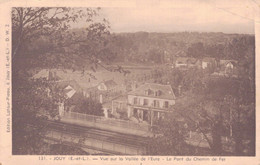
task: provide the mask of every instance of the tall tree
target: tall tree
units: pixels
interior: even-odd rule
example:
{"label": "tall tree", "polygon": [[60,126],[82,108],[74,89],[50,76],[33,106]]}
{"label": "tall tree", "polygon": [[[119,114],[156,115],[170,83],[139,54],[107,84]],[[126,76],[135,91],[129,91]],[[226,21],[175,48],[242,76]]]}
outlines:
{"label": "tall tree", "polygon": [[[56,66],[59,64],[66,66],[76,67],[85,61],[90,61],[91,64],[98,64],[98,57],[96,57],[99,51],[103,50],[107,43],[106,37],[105,36],[110,34],[109,31],[110,26],[106,18],[102,19],[98,16],[100,8],[48,8],[26,8],[16,7],[12,9],[12,48],[13,46],[12,57],[15,61],[16,56],[22,56],[19,60],[29,55],[36,57],[42,61],[40,62]],[[83,30],[72,30],[70,26],[79,21],[84,22],[85,26]],[[45,50],[42,45],[38,46],[45,52],[40,52],[32,47],[40,39],[45,40]]]}
{"label": "tall tree", "polygon": [[[57,107],[59,102],[63,100],[63,93],[57,89],[52,81],[44,79],[36,80],[32,80],[24,67],[19,67],[19,63],[23,61],[27,62],[28,58],[37,58],[32,62],[49,63],[48,67],[57,67],[58,64],[63,64],[65,69],[68,64],[73,70],[78,66],[82,66],[82,61],[86,60],[94,66],[98,65],[100,57],[96,57],[94,53],[84,54],[84,51],[75,52],[79,47],[88,46],[96,52],[100,51],[106,41],[104,36],[109,34],[109,26],[106,19],[101,19],[101,22],[94,19],[100,9],[82,8],[24,8],[16,7],[12,9],[12,56],[13,60],[12,85],[13,107],[12,105],[13,119],[13,154],[44,154],[48,152],[42,150],[44,143],[43,139],[44,135],[45,125],[41,122],[43,118],[42,112],[46,113],[53,118],[58,114]],[[78,20],[85,20],[86,26],[85,31],[75,32],[70,29],[72,23]],[[38,47],[32,47],[33,43],[41,41]]]}
{"label": "tall tree", "polygon": [[13,154],[44,154],[46,151],[44,145],[43,137],[45,132],[45,127],[47,126],[44,122],[40,122],[47,116],[54,118],[58,115],[57,107],[57,103],[63,100],[62,92],[57,90],[53,91],[55,88],[53,83],[43,79],[37,80],[28,80],[28,77],[25,75],[21,76],[13,75],[12,84],[12,130]]}
{"label": "tall tree", "polygon": [[188,48],[187,53],[187,55],[195,58],[203,58],[205,54],[205,50],[204,46],[202,42],[198,42],[193,44]]}
{"label": "tall tree", "polygon": [[177,119],[176,115],[170,113],[166,115],[164,119],[160,120],[156,126],[153,130],[156,135],[156,136],[150,139],[149,150],[148,148],[149,152],[148,154],[153,155],[187,155],[192,154],[189,147],[188,146],[185,141],[187,136],[187,130],[183,123],[177,121]]}

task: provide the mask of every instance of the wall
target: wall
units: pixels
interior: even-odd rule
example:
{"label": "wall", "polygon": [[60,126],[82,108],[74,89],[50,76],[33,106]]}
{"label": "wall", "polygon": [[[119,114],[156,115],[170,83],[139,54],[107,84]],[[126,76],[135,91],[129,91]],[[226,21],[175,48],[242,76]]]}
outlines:
{"label": "wall", "polygon": [[144,99],[147,99],[148,100],[148,104],[147,107],[152,106],[150,107],[154,107],[153,105],[153,101],[156,100],[160,101],[159,102],[159,106],[160,108],[164,108],[164,102],[167,101],[169,102],[169,106],[173,105],[175,104],[175,100],[163,99],[150,97],[140,96],[128,95],[128,103],[132,105],[134,105],[134,99],[135,97],[139,98],[136,100],[140,99],[140,100],[137,105],[143,106],[146,107],[142,104],[144,103]]}

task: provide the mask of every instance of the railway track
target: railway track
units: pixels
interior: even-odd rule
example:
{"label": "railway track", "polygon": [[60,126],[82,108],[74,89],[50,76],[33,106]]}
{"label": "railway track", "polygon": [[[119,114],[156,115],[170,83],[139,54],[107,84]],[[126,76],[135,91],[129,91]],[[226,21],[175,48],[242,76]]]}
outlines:
{"label": "railway track", "polygon": [[104,141],[111,142],[124,145],[136,147],[145,147],[148,143],[148,138],[132,135],[115,132],[107,131],[90,127],[88,127],[76,125],[54,121],[46,121],[48,125],[48,129],[71,134],[75,135]]}

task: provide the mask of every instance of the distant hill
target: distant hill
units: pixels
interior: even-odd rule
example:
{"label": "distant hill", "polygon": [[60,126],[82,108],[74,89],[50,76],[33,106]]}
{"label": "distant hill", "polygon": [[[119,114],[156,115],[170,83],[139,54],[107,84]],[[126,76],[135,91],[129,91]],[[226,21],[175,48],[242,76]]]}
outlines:
{"label": "distant hill", "polygon": [[[163,33],[135,32],[137,33],[112,33],[107,38],[107,43],[102,48],[91,47],[91,40],[82,46],[74,47],[76,51],[73,53],[66,53],[66,50],[70,50],[70,48],[63,48],[64,52],[50,53],[47,56],[43,55],[51,49],[53,44],[45,37],[39,38],[38,40],[31,44],[27,51],[24,51],[30,55],[28,55],[19,59],[19,63],[26,65],[41,66],[51,64],[50,67],[54,67],[59,65],[65,67],[64,64],[69,64],[70,61],[78,61],[76,65],[80,66],[84,61],[76,55],[79,47],[83,50],[88,50],[89,49],[95,52],[95,49],[101,49],[97,51],[95,56],[107,56],[108,58],[101,59],[103,63],[119,63],[144,64],[148,65],[153,64],[171,63],[175,59],[180,56],[185,56],[198,58],[209,57],[213,57],[217,59],[225,59],[242,60],[249,57],[254,59],[255,53],[255,39],[254,35],[240,34],[211,33],[187,32]],[[87,33],[83,33],[84,29],[74,29],[70,32],[76,33],[82,37],[88,37]],[[64,55],[69,57],[68,59],[64,58]],[[51,63],[58,58],[53,65]],[[59,64],[57,61],[64,61]]]}
{"label": "distant hill", "polygon": [[253,35],[239,34],[210,33],[189,32],[169,33],[158,33],[139,32],[135,33],[123,33],[113,34],[113,46],[114,50],[117,54],[118,59],[120,60],[141,62],[149,61],[153,61],[157,63],[161,63],[166,62],[167,59],[164,57],[173,58],[179,56],[191,56],[199,58],[206,56],[211,57],[225,59],[234,59],[238,60],[243,56],[247,54],[254,55],[254,51],[255,39]]}

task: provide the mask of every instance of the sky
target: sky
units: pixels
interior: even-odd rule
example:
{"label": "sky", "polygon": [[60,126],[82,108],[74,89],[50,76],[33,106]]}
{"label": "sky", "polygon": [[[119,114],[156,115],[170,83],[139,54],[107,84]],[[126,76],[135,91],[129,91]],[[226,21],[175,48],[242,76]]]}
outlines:
{"label": "sky", "polygon": [[187,0],[150,0],[148,1],[136,1],[135,5],[123,6],[108,6],[101,7],[101,11],[100,16],[109,20],[111,27],[111,31],[116,33],[125,32],[136,32],[140,31],[155,32],[178,32],[187,31],[210,32],[239,33],[254,34],[254,23],[255,13],[260,11],[260,0]]}

